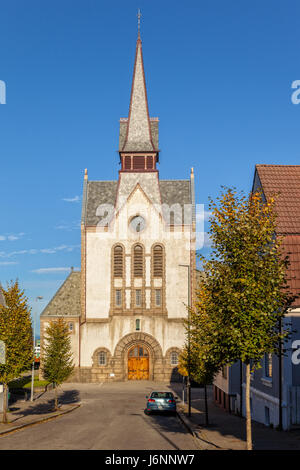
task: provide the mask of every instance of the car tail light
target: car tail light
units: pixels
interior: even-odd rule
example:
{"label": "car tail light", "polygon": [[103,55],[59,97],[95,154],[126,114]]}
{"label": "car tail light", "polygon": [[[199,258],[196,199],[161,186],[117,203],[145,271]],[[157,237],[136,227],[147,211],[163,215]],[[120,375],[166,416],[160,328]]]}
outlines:
{"label": "car tail light", "polygon": [[168,400],[168,403],[175,403],[175,400]]}
{"label": "car tail light", "polygon": [[148,402],[155,402],[155,400],[153,399],[149,399]]}

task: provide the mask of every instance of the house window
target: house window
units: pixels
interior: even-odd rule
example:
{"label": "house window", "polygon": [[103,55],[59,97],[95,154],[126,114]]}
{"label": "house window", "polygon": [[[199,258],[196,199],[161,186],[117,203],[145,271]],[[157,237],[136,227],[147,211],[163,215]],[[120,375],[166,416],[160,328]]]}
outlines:
{"label": "house window", "polygon": [[170,356],[171,361],[170,361],[172,366],[177,366],[178,364],[178,353],[176,351],[172,351],[171,354],[171,358]]}
{"label": "house window", "polygon": [[222,377],[225,379],[227,379],[227,366],[223,366],[222,369]]}
{"label": "house window", "polygon": [[140,331],[140,319],[136,319],[136,329],[135,327],[136,331]]}
{"label": "house window", "polygon": [[155,306],[161,306],[161,289],[155,289]]}
{"label": "house window", "polygon": [[141,307],[142,303],[142,293],[141,289],[137,289],[135,292],[136,296],[135,294],[135,304],[137,307]]}
{"label": "house window", "polygon": [[68,323],[69,332],[73,332],[74,330],[74,325],[71,321],[70,323]]}
{"label": "house window", "polygon": [[122,278],[123,276],[123,247],[119,245],[117,245],[114,249],[113,261],[114,263],[113,269],[114,277],[117,278]]}
{"label": "house window", "polygon": [[143,249],[141,245],[137,245],[134,247],[133,262],[133,269],[134,277],[143,277]]}
{"label": "house window", "polygon": [[264,356],[264,369],[265,377],[270,378],[272,378],[272,354],[266,353]]}
{"label": "house window", "polygon": [[156,278],[162,278],[163,276],[163,250],[161,246],[159,245],[155,245],[153,249],[153,276]]}
{"label": "house window", "polygon": [[102,351],[98,354],[98,362],[99,366],[105,366],[107,363],[107,357],[106,352]]}
{"label": "house window", "polygon": [[122,293],[121,289],[116,289],[115,294],[115,302],[116,306],[121,307],[122,303]]}

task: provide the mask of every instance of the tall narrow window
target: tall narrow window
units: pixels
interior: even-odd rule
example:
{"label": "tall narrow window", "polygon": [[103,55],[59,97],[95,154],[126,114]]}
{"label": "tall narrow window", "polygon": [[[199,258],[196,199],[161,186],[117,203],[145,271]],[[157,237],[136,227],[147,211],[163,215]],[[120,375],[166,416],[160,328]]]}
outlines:
{"label": "tall narrow window", "polygon": [[107,362],[106,356],[106,352],[102,351],[101,350],[98,356],[98,364],[101,366],[105,366]]}
{"label": "tall narrow window", "polygon": [[123,276],[123,247],[119,245],[118,245],[114,247],[114,266],[113,271],[115,279],[116,278],[122,278]]}
{"label": "tall narrow window", "polygon": [[115,294],[115,303],[117,307],[121,307],[122,305],[122,293],[121,289],[116,289]]}
{"label": "tall narrow window", "polygon": [[161,289],[155,289],[155,306],[159,307],[160,305],[161,307]]}
{"label": "tall narrow window", "polygon": [[162,278],[163,276],[163,250],[161,246],[159,245],[155,245],[153,249],[153,276],[156,278]]}
{"label": "tall narrow window", "polygon": [[172,350],[170,359],[171,365],[176,366],[178,365],[178,353],[175,351],[173,351]]}
{"label": "tall narrow window", "polygon": [[136,319],[136,331],[140,331],[140,319]]}
{"label": "tall narrow window", "polygon": [[134,292],[136,292],[135,304],[138,308],[139,307],[142,305],[142,293],[141,289],[138,289]]}
{"label": "tall narrow window", "polygon": [[264,357],[265,361],[265,377],[272,378],[272,354],[270,354],[266,353]]}
{"label": "tall narrow window", "polygon": [[138,245],[137,244],[134,248],[134,252],[133,267],[134,277],[143,277],[143,250],[142,246]]}

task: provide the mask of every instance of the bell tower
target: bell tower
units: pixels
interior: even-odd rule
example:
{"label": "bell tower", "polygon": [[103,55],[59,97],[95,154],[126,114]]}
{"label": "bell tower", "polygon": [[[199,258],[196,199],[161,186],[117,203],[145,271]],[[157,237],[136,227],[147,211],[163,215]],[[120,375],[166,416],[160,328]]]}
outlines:
{"label": "bell tower", "polygon": [[142,49],[142,43],[139,30],[137,40],[131,94],[128,118],[120,118],[119,151],[121,166],[121,172],[158,172],[156,165],[158,161],[159,152],[158,147],[158,118],[150,118],[149,113],[145,78]]}

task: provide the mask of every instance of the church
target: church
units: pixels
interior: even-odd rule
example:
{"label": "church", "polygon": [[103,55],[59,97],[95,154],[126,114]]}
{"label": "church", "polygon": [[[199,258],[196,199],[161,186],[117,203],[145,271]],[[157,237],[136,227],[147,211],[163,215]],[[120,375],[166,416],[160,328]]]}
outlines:
{"label": "church", "polygon": [[193,304],[196,276],[195,227],[195,194],[193,168],[188,179],[164,180],[159,179],[159,118],[149,116],[141,38],[139,31],[137,40],[128,118],[120,118],[119,143],[119,160],[114,165],[121,164],[115,181],[89,180],[87,169],[84,173],[81,226],[81,271],[72,271],[41,314],[41,349],[48,322],[62,316],[69,325],[75,370],[70,382],[95,382],[137,380],[174,381],[180,378],[177,368],[179,354],[186,341],[184,321],[188,316],[188,306]]}

